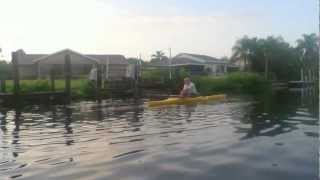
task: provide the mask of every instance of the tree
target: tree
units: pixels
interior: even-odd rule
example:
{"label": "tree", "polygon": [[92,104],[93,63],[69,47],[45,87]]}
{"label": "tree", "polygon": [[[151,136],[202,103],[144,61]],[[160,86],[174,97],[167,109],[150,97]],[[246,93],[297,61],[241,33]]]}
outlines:
{"label": "tree", "polygon": [[259,70],[264,71],[268,76],[270,71],[273,77],[279,80],[295,80],[298,78],[299,70],[299,66],[297,63],[298,61],[295,49],[291,47],[289,43],[285,42],[281,36],[278,37],[270,36],[265,39],[259,39],[260,51],[259,60],[257,59],[256,61],[260,60],[259,64],[260,66]]}
{"label": "tree", "polygon": [[237,41],[233,48],[233,53],[232,60],[243,60],[247,70],[259,73],[264,74],[266,78],[272,77],[272,79],[283,80],[298,80],[299,70],[298,58],[296,49],[290,46],[281,36],[279,37],[270,36],[266,38],[250,38],[245,36]]}
{"label": "tree", "polygon": [[151,55],[151,59],[152,57],[151,61],[155,62],[153,61],[159,61],[168,60],[168,58],[169,57],[165,56],[165,53],[161,51],[156,51],[155,54]]}
{"label": "tree", "polygon": [[[319,60],[318,56],[319,54],[318,39],[317,35],[313,33],[314,34],[303,34],[301,39],[297,39],[297,46],[296,48],[299,54],[301,65],[303,72],[304,73],[314,80],[317,78],[317,74],[319,65]],[[311,72],[310,73],[309,75],[307,71]],[[312,77],[309,76],[311,75]]]}
{"label": "tree", "polygon": [[250,70],[251,68],[251,56],[253,55],[254,49],[254,48],[257,44],[257,38],[252,38],[251,40],[248,36],[244,36],[244,37],[236,41],[236,44],[233,46],[232,51],[233,53],[231,59],[237,59],[244,62],[244,70]]}

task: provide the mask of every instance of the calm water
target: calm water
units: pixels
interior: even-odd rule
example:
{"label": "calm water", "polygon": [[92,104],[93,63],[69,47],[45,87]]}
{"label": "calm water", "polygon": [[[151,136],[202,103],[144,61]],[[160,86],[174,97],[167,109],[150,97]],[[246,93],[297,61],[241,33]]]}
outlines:
{"label": "calm water", "polygon": [[137,102],[131,101],[105,101],[100,104],[93,102],[85,102],[75,103],[69,106],[29,106],[21,108],[0,108],[0,179],[84,179],[159,180],[181,179],[232,180],[315,180],[318,176],[318,126],[316,100],[312,93],[288,92],[279,92],[260,101],[254,99],[231,97],[225,102],[186,106],[176,106],[157,108],[152,109],[143,107],[143,100]]}

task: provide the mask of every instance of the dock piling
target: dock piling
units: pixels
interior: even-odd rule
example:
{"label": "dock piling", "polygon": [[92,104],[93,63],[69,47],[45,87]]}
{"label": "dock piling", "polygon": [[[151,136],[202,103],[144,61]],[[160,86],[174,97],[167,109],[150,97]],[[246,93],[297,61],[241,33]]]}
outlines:
{"label": "dock piling", "polygon": [[101,95],[102,79],[102,69],[100,65],[98,63],[97,66],[97,80],[96,93],[96,97],[99,102],[101,99]]}
{"label": "dock piling", "polygon": [[55,71],[54,67],[55,66],[51,67],[50,72],[50,83],[51,91],[54,92],[55,92]]}
{"label": "dock piling", "polygon": [[71,67],[71,59],[69,54],[66,54],[65,57],[65,63],[64,67],[65,73],[65,92],[67,96],[68,101],[72,100],[71,99],[71,74],[72,76]]}
{"label": "dock piling", "polygon": [[18,56],[17,52],[12,52],[12,71],[13,75],[14,91],[14,95],[17,96],[19,95],[20,91],[20,77],[18,64],[19,64],[18,60]]}
{"label": "dock piling", "polygon": [[6,91],[6,80],[3,78],[1,78],[0,81],[0,87],[1,87],[0,91],[1,93],[5,93]]}

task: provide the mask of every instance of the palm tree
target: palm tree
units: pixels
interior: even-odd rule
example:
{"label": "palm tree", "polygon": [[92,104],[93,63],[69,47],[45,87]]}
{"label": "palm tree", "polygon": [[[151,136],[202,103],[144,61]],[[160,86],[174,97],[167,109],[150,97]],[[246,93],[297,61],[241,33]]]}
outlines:
{"label": "palm tree", "polygon": [[244,63],[244,70],[250,70],[250,63],[251,65],[250,59],[250,55],[252,55],[252,48],[255,42],[256,44],[257,40],[258,39],[254,38],[251,39],[246,36],[244,36],[244,37],[236,41],[236,44],[233,46],[232,51],[233,53],[231,59],[243,61]]}
{"label": "palm tree", "polygon": [[298,39],[297,42],[297,49],[300,55],[301,63],[301,65],[303,73],[306,73],[307,70],[309,70],[309,80],[311,77],[314,81],[319,65],[319,61],[318,56],[319,51],[318,46],[318,39],[317,35],[313,33],[314,34],[303,34],[301,39]]}
{"label": "palm tree", "polygon": [[161,51],[156,51],[156,53],[150,56],[152,57],[151,61],[160,61],[168,59],[165,55],[165,53]]}
{"label": "palm tree", "polygon": [[[268,79],[270,61],[277,61],[278,59],[277,57],[281,56],[281,53],[284,53],[286,49],[290,48],[289,47],[289,44],[285,42],[283,38],[281,36],[277,37],[272,36],[268,36],[266,39],[259,39],[258,41],[260,50],[262,54],[261,59],[263,59],[264,63],[264,68],[265,78]],[[275,62],[278,64],[279,64],[279,62]]]}
{"label": "palm tree", "polygon": [[318,38],[316,34],[312,33],[314,34],[303,34],[303,38],[297,40],[297,49],[299,50],[300,54],[303,58],[305,61],[309,61],[311,62],[305,62],[308,64],[314,62],[316,62],[318,53],[318,46],[317,41],[318,43]]}

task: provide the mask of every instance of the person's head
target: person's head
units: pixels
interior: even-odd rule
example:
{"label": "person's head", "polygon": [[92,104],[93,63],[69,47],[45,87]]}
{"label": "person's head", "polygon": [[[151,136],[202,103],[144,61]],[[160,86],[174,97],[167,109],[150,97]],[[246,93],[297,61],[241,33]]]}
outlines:
{"label": "person's head", "polygon": [[189,77],[185,77],[187,78],[184,78],[184,84],[190,84],[191,80]]}

